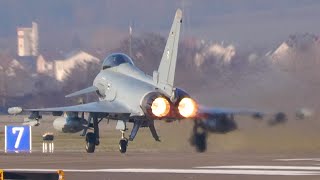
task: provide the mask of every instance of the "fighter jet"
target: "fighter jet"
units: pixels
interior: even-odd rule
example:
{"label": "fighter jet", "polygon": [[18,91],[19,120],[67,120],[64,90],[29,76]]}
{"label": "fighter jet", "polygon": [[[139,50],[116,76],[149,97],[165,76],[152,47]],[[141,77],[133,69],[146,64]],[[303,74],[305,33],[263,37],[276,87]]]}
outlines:
{"label": "fighter jet", "polygon": [[[178,49],[180,29],[182,22],[182,12],[179,8],[175,14],[173,22],[158,69],[154,71],[152,76],[148,75],[136,67],[133,61],[128,55],[121,53],[113,53],[106,57],[101,66],[101,70],[95,78],[92,86],[73,93],[65,97],[73,97],[90,93],[96,93],[100,101],[71,106],[39,109],[24,109],[17,107],[9,109],[9,113],[14,114],[22,112],[32,112],[28,119],[39,121],[42,117],[40,113],[45,112],[51,112],[55,116],[61,116],[65,111],[67,114],[67,118],[58,118],[57,123],[61,129],[72,129],[79,131],[72,127],[81,127],[82,135],[85,136],[86,144],[85,148],[88,153],[94,153],[96,146],[100,145],[99,123],[104,119],[117,121],[116,129],[121,130],[121,138],[119,142],[119,151],[124,154],[127,150],[128,141],[133,141],[140,127],[148,127],[153,137],[156,141],[160,141],[154,125],[154,121],[165,121],[170,122],[178,120],[191,119],[195,122],[193,133],[193,139],[192,144],[196,146],[199,151],[205,151],[206,132],[228,132],[237,128],[233,118],[234,115],[246,115],[258,117],[263,115],[260,111],[244,109],[208,108],[199,105],[197,101],[185,91],[180,88],[174,86],[174,81]],[[128,138],[126,138],[125,133],[128,129],[126,124],[133,123],[133,127]],[[86,120],[84,112],[89,115]],[[80,112],[82,117],[77,117]],[[91,128],[94,132],[89,132]]]}

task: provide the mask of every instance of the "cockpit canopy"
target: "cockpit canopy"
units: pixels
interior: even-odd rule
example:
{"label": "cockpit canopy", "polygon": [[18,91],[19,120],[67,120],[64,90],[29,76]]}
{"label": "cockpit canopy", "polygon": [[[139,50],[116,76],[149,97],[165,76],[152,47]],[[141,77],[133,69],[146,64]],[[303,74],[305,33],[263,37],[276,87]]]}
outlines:
{"label": "cockpit canopy", "polygon": [[121,53],[114,53],[110,55],[103,61],[102,68],[103,69],[105,69],[113,67],[118,66],[121,64],[126,63],[130,63],[128,64],[134,65],[134,64],[131,58],[125,54]]}

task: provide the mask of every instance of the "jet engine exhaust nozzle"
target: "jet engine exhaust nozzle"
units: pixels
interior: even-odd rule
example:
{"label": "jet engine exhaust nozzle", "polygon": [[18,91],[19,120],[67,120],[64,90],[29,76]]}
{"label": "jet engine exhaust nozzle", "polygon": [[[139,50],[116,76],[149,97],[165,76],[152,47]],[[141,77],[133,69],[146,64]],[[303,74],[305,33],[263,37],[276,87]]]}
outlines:
{"label": "jet engine exhaust nozzle", "polygon": [[170,113],[171,108],[171,104],[169,100],[166,97],[159,93],[153,92],[148,94],[144,97],[144,98],[141,104],[141,106],[146,115],[155,118],[160,118],[167,117]]}
{"label": "jet engine exhaust nozzle", "polygon": [[179,102],[178,107],[179,114],[185,118],[191,118],[196,116],[198,110],[198,106],[196,102],[191,98],[187,97],[185,97]]}
{"label": "jet engine exhaust nozzle", "polygon": [[170,111],[170,104],[168,100],[166,98],[162,97],[159,97],[155,99],[152,103],[151,108],[153,115],[157,116],[158,117],[164,117],[168,115]]}

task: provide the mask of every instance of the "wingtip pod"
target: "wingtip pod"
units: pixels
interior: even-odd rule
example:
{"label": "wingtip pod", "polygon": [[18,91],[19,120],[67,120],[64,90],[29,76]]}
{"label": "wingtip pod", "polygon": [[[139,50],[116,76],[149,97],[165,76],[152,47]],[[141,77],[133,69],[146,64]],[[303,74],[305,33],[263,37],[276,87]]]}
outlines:
{"label": "wingtip pod", "polygon": [[12,108],[8,108],[8,113],[11,115],[15,115],[19,114],[24,110],[20,107],[10,107]]}
{"label": "wingtip pod", "polygon": [[314,116],[314,110],[309,108],[301,108],[297,110],[296,109],[295,115],[297,120],[301,120],[310,118]]}

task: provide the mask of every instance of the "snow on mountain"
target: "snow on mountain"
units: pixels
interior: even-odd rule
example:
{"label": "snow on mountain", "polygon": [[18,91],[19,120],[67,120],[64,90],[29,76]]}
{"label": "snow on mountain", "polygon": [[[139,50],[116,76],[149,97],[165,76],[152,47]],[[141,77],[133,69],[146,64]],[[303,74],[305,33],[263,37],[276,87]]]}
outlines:
{"label": "snow on mountain", "polygon": [[282,43],[268,56],[270,57],[272,62],[275,63],[281,61],[289,60],[291,55],[293,55],[296,53],[302,52],[302,53],[313,48],[319,48],[320,46],[320,41],[319,37],[313,34],[307,33],[303,33],[305,34],[300,34],[290,35],[288,39]]}
{"label": "snow on mountain", "polygon": [[233,58],[236,54],[236,49],[234,45],[233,44],[225,45],[222,43],[206,43],[203,41],[201,42],[202,46],[199,51],[195,54],[194,61],[194,62],[197,67],[201,67],[205,61],[209,59],[213,59],[217,61],[219,64],[228,65],[230,64]]}

